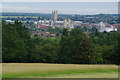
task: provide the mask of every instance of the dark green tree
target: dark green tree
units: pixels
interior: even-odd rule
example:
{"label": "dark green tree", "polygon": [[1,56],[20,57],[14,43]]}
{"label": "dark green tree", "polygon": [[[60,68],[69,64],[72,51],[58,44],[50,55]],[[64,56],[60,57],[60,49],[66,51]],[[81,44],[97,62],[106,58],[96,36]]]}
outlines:
{"label": "dark green tree", "polygon": [[83,33],[81,29],[78,28],[74,29],[70,32],[70,38],[71,52],[73,55],[72,57],[74,58],[72,58],[74,62],[72,63],[83,64],[89,64],[93,62],[95,57],[93,56],[95,56],[94,52],[94,48],[88,37]]}
{"label": "dark green tree", "polygon": [[70,42],[68,41],[70,41],[69,37],[70,35],[68,30],[64,28],[63,31],[61,38],[60,44],[59,47],[58,58],[58,62],[61,63],[72,63],[71,59],[72,55],[70,58],[71,53],[70,50]]}
{"label": "dark green tree", "polygon": [[33,43],[31,40],[30,34],[28,29],[24,26],[23,26],[21,22],[17,21],[16,20],[14,24],[8,23],[7,25],[3,20],[2,35],[2,40],[3,38],[2,43],[3,43],[2,46],[3,46],[2,49],[3,53],[2,51],[3,55],[3,62],[29,62],[30,56],[31,58],[30,54],[34,53],[35,48],[35,44],[34,46]]}
{"label": "dark green tree", "polygon": [[61,38],[60,45],[60,51],[59,56],[60,60],[58,60],[62,63],[67,63],[82,64],[88,64],[92,63],[93,60],[94,62],[94,50],[93,46],[87,36],[83,33],[81,29],[77,28],[75,29],[71,30],[73,31],[68,32],[67,29],[65,29],[63,30],[63,34]]}

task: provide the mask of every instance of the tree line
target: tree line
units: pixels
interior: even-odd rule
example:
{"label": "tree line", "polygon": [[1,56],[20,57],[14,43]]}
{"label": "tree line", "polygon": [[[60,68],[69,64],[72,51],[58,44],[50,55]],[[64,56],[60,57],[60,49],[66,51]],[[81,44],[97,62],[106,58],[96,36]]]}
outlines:
{"label": "tree line", "polygon": [[118,40],[120,39],[120,34],[114,31],[110,32],[109,33],[105,32],[102,33],[97,31],[87,35],[84,34],[82,29],[78,28],[72,29],[74,30],[63,29],[62,34],[63,35],[59,38],[51,37],[47,38],[35,37],[30,37],[31,33],[29,29],[22,25],[22,23],[18,21],[15,21],[15,23],[5,23],[3,20],[2,25],[2,48],[3,62],[6,63],[13,63],[11,62],[18,63],[55,63],[74,64],[119,64],[119,56],[120,52]]}

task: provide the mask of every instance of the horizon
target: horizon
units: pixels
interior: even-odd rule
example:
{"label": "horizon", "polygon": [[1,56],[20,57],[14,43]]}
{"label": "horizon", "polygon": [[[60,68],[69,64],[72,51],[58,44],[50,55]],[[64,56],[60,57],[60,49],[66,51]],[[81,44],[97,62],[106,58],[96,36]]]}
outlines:
{"label": "horizon", "polygon": [[[116,14],[117,15],[119,13],[104,13],[92,14],[70,14],[58,13],[58,15],[102,15],[100,14],[107,15],[111,15]],[[48,14],[48,15],[53,13],[38,13],[32,12],[34,13],[30,12],[1,12],[2,14],[5,13],[14,13],[27,14]],[[51,12],[52,12],[52,11],[51,10]]]}

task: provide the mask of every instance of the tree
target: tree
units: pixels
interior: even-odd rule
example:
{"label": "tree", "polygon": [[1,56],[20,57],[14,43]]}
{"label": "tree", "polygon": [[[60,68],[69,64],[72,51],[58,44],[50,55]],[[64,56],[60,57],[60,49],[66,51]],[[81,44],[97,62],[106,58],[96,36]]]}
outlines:
{"label": "tree", "polygon": [[35,47],[32,41],[31,40],[30,34],[28,29],[23,26],[21,22],[17,21],[16,20],[14,24],[8,23],[7,25],[3,20],[3,25],[2,32],[3,36],[2,34],[3,38],[2,42],[3,44],[2,43],[3,48],[2,46],[3,56],[3,62],[29,62],[29,58],[30,60],[31,56],[28,56],[32,53],[34,53],[34,49]]}
{"label": "tree", "polygon": [[102,32],[104,33],[99,32],[95,32],[91,34],[90,33],[90,38],[92,42],[93,43],[94,43],[95,48],[96,58],[95,62],[97,63],[112,64],[118,64],[119,62],[119,35],[116,31],[113,31],[109,32]]}
{"label": "tree", "polygon": [[70,47],[69,40],[70,42],[69,37],[69,31],[65,28],[64,27],[63,32],[61,38],[61,40],[59,46],[58,58],[58,62],[61,63],[72,63],[72,61],[70,55],[71,55],[70,51]]}
{"label": "tree", "polygon": [[114,47],[113,60],[114,64],[115,64],[119,65],[120,63],[120,41],[119,43],[120,39],[120,34],[118,34],[117,41],[118,41],[116,46]]}
{"label": "tree", "polygon": [[34,58],[34,62],[49,63],[56,63],[57,58],[58,48],[59,39],[55,38],[44,38],[36,37],[34,38],[33,39],[34,43],[35,41],[36,49],[36,54],[32,54],[33,58]]}
{"label": "tree", "polygon": [[59,54],[60,62],[63,63],[67,63],[82,64],[88,64],[92,63],[92,62],[94,59],[94,49],[90,41],[86,35],[78,28],[74,29],[72,31],[68,32],[67,29],[65,29],[63,30],[63,34],[61,38],[60,45],[60,50]]}
{"label": "tree", "polygon": [[77,28],[75,29],[73,29],[70,33],[70,37],[71,43],[70,41],[71,47],[71,52],[73,55],[73,57],[74,63],[81,64],[88,64],[92,63],[93,60],[94,62],[94,56],[95,56],[94,52],[94,48],[92,44],[88,38],[82,31],[81,29]]}

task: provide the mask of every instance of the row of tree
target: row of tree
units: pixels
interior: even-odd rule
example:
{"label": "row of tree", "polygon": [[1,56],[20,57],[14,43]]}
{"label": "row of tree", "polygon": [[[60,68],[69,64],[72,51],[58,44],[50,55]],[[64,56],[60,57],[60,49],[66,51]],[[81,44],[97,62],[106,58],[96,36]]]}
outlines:
{"label": "row of tree", "polygon": [[115,64],[119,64],[120,52],[119,53],[120,48],[119,50],[119,43],[118,45],[119,41],[118,43],[120,36],[120,34],[115,31],[112,31],[108,33],[106,32],[101,33],[99,32],[95,32],[90,34],[90,38],[93,44],[94,44],[96,56],[96,63],[102,64],[100,63],[104,64],[102,63],[106,64],[110,64],[114,63]]}
{"label": "row of tree", "polygon": [[109,33],[105,32],[101,33],[96,31],[97,32],[92,33],[89,35],[85,35],[82,30],[83,29],[77,28],[70,31],[68,29],[64,29],[60,38],[42,38],[35,36],[37,37],[31,38],[30,36],[31,34],[29,30],[24,26],[23,26],[21,22],[17,21],[16,20],[14,24],[8,23],[7,25],[3,20],[2,25],[3,25],[2,32],[2,44],[3,62],[29,63],[56,63],[75,64],[119,64],[119,50],[118,39],[120,39],[120,34],[114,31]]}

